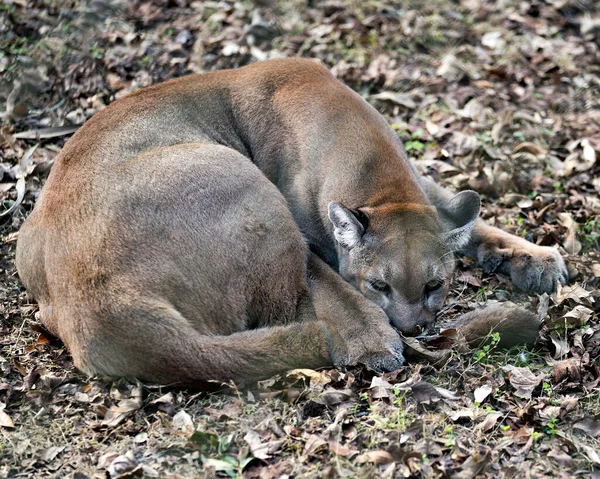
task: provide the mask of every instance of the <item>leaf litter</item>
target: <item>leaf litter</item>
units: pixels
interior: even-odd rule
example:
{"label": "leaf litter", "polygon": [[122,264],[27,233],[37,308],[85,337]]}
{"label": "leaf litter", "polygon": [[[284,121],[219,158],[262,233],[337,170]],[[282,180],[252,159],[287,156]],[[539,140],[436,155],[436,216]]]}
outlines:
{"label": "leaf litter", "polygon": [[[153,0],[146,2],[44,2],[12,0],[0,12],[0,100],[4,105],[0,135],[0,199],[7,214],[0,219],[0,290],[3,320],[0,324],[0,477],[303,477],[599,477],[600,351],[599,297],[600,259],[599,68],[600,28],[594,1],[555,1],[359,2],[320,0],[314,2]],[[297,55],[318,58],[385,115],[421,171],[450,188],[474,188],[484,197],[483,219],[541,245],[559,245],[568,263],[571,283],[552,296],[529,296],[516,292],[506,277],[485,274],[462,256],[444,314],[447,321],[486,302],[511,300],[537,311],[543,325],[535,348],[502,351],[491,343],[474,351],[453,347],[457,332],[450,327],[435,339],[406,346],[412,363],[396,372],[380,375],[361,367],[342,370],[298,370],[267,380],[246,391],[207,395],[106,378],[87,378],[76,371],[63,345],[40,327],[36,307],[20,284],[13,265],[16,232],[31,209],[58,152],[78,126],[115,99],[144,86],[185,74],[240,66],[256,60]]]}

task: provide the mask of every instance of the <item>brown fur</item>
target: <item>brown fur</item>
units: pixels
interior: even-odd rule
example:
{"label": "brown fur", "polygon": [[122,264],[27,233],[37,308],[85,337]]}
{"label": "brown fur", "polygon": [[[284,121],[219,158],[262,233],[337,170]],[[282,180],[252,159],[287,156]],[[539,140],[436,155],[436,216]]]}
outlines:
{"label": "brown fur", "polygon": [[510,302],[486,307],[482,309],[472,311],[461,316],[457,321],[455,325],[456,330],[466,341],[468,345],[475,348],[491,341],[490,333],[499,332],[499,339],[495,346],[505,349],[522,345],[533,345],[537,339],[541,324],[540,319],[533,313]]}
{"label": "brown fur", "polygon": [[[403,363],[402,344],[393,327],[410,333],[430,326],[445,297],[452,268],[447,256],[458,247],[473,249],[495,268],[511,273],[511,258],[525,254],[534,264],[542,255],[541,281],[526,283],[530,290],[542,290],[563,280],[560,256],[475,222],[480,201],[473,191],[453,196],[416,175],[396,135],[374,109],[317,63],[293,59],[264,62],[239,69],[184,77],[148,88],[118,100],[88,121],[69,141],[57,159],[35,209],[20,231],[17,249],[17,268],[24,283],[39,301],[42,322],[68,345],[77,366],[86,372],[136,377],[156,382],[203,388],[210,380],[243,382],[265,377],[288,368],[364,362],[378,369],[395,369]],[[385,294],[373,287],[379,283],[389,288]],[[517,245],[509,256],[505,243]],[[471,228],[475,227],[474,240],[469,241]]]}

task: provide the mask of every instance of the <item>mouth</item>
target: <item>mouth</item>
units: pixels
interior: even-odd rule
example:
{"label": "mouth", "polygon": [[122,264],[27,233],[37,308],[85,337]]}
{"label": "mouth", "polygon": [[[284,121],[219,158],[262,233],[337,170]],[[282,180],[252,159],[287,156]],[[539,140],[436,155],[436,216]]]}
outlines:
{"label": "mouth", "polygon": [[416,339],[421,340],[427,339],[435,335],[434,331],[430,330],[426,330],[420,334],[415,336]]}

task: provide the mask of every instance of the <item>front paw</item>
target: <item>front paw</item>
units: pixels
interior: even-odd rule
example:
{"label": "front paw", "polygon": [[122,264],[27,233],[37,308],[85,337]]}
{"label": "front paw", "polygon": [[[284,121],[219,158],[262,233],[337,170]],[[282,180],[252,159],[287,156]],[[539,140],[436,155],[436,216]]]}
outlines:
{"label": "front paw", "polygon": [[335,366],[353,366],[359,364],[363,364],[378,372],[388,372],[398,370],[405,362],[403,351],[404,345],[397,332],[390,325],[386,327],[376,329],[386,329],[378,334],[371,331],[365,331],[360,334],[344,340],[339,336],[330,339],[330,355]]}
{"label": "front paw", "polygon": [[558,251],[554,248],[535,245],[519,238],[515,238],[512,242],[504,247],[482,243],[478,251],[478,259],[483,268],[487,273],[498,272],[509,275],[514,285],[523,291],[539,293],[550,293],[556,290],[559,284],[564,285],[568,279],[568,274],[565,262]]}
{"label": "front paw", "polygon": [[405,364],[405,360],[403,350],[404,346],[401,340],[399,338],[397,341],[387,344],[384,350],[378,352],[370,351],[358,358],[356,362],[365,365],[378,372],[388,372],[395,371]]}

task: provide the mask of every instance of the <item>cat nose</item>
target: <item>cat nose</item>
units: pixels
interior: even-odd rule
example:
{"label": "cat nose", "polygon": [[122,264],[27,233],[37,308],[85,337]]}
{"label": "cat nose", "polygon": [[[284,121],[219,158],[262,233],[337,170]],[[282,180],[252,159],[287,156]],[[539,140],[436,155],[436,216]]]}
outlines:
{"label": "cat nose", "polygon": [[429,334],[435,324],[435,315],[431,313],[423,308],[408,308],[399,312],[401,314],[388,314],[390,324],[404,335],[410,337],[412,337]]}
{"label": "cat nose", "polygon": [[414,335],[417,339],[424,338],[431,335],[435,333],[435,329],[433,323],[432,324],[426,327],[422,327],[420,326],[417,328],[419,332],[418,333]]}
{"label": "cat nose", "polygon": [[430,335],[434,333],[435,331],[435,317],[434,317],[426,319],[426,320],[421,324],[417,326],[420,330],[418,337],[422,337]]}
{"label": "cat nose", "polygon": [[414,326],[409,330],[404,333],[407,336],[420,338],[421,337],[427,336],[431,331],[433,325],[429,326],[427,324],[425,325],[418,324]]}

